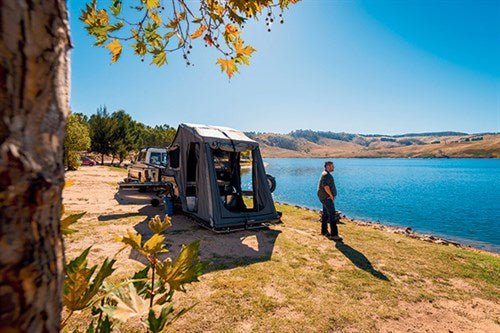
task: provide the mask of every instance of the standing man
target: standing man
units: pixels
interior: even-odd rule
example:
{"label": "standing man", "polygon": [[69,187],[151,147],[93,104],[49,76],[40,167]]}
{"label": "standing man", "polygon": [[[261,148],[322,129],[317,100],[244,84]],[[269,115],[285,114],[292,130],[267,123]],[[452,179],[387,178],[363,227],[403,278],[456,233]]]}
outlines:
{"label": "standing man", "polygon": [[[335,241],[342,241],[342,238],[338,234],[337,222],[334,202],[337,192],[333,176],[332,175],[334,169],[334,165],[332,161],[326,161],[324,165],[324,170],[322,173],[319,181],[317,195],[323,206],[321,221],[322,225],[321,230],[322,234]],[[330,233],[328,233],[328,223],[330,226]]]}

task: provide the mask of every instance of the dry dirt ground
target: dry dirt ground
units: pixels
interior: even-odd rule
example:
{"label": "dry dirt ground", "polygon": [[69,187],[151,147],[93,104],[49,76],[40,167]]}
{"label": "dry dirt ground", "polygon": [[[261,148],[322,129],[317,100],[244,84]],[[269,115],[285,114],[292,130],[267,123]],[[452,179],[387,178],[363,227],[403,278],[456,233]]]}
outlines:
{"label": "dry dirt ground", "polygon": [[[210,263],[200,282],[188,286],[188,293],[177,293],[175,301],[178,307],[199,303],[175,324],[172,330],[183,332],[494,332],[500,332],[500,259],[497,255],[449,246],[433,244],[346,221],[339,227],[345,239],[344,244],[334,243],[318,235],[319,227],[316,213],[288,206],[278,206],[283,213],[283,224],[268,229],[237,232],[221,235],[205,230],[186,217],[175,215],[166,236],[171,256],[176,256],[181,246],[196,240],[201,240],[201,258]],[[154,208],[149,205],[150,195],[133,191],[119,192],[116,185],[126,174],[121,169],[97,166],[66,173],[67,184],[63,196],[66,212],[88,212],[74,227],[78,232],[67,237],[65,241],[67,260],[75,257],[85,248],[92,246],[90,261],[96,263],[107,257],[113,257],[122,246],[114,238],[131,229],[148,238],[147,220],[157,214],[162,215],[163,207]],[[118,254],[117,270],[111,278],[114,283],[131,276],[133,271],[142,267],[139,257],[128,249]],[[88,318],[82,314],[72,317],[67,328],[84,330]],[[121,331],[137,331],[133,322],[117,327]]]}

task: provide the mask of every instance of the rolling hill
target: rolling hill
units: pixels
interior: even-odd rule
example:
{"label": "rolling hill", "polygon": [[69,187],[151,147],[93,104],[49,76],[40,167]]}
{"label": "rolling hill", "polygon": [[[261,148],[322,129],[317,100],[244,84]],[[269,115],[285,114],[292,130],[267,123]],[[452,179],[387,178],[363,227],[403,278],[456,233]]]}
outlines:
{"label": "rolling hill", "polygon": [[500,158],[500,134],[494,133],[471,134],[459,132],[447,132],[413,133],[398,135],[385,135],[373,134],[369,135],[315,131],[309,130],[297,130],[287,134],[247,132],[247,135],[260,143],[263,157],[380,157],[445,158],[449,157],[458,158]]}

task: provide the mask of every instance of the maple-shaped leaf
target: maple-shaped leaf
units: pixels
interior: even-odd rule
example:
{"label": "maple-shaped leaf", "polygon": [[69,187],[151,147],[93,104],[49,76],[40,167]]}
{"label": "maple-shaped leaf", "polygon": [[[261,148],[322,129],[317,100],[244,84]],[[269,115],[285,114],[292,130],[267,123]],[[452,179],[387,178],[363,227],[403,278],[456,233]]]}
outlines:
{"label": "maple-shaped leaf", "polygon": [[[106,278],[113,273],[114,269],[113,266],[116,260],[109,260],[107,257],[101,266],[98,271],[97,266],[89,267],[87,265],[87,257],[90,250],[90,246],[67,265],[63,291],[63,304],[71,311],[75,311],[84,309],[93,305],[96,301],[94,298],[101,288]],[[95,270],[97,271],[94,277]]]}
{"label": "maple-shaped leaf", "polygon": [[163,235],[156,234],[152,236],[149,240],[142,244],[142,236],[127,229],[127,236],[125,236],[118,238],[118,241],[122,242],[128,245],[138,252],[146,257],[149,257],[159,253],[169,252],[168,251],[163,243],[165,239]]}
{"label": "maple-shaped leaf", "polygon": [[237,27],[234,26],[230,24],[227,24],[225,28],[225,29],[224,35],[227,37],[235,37],[239,36],[239,32],[237,28]]}
{"label": "maple-shaped leaf", "polygon": [[217,64],[219,64],[222,72],[226,72],[229,78],[231,78],[234,73],[234,72],[238,72],[238,69],[235,61],[233,60],[235,59],[226,59],[220,58],[217,60]]}
{"label": "maple-shaped leaf", "polygon": [[118,240],[119,241],[130,246],[135,250],[139,252],[144,255],[146,255],[145,254],[142,248],[142,236],[139,234],[135,233],[130,230],[127,230],[127,236],[119,237]]}
{"label": "maple-shaped leaf", "polygon": [[167,62],[166,53],[164,50],[159,50],[153,57],[151,63],[157,65],[157,66],[161,66],[165,64]]}
{"label": "maple-shaped leaf", "polygon": [[174,263],[169,257],[165,262],[158,264],[157,269],[158,274],[165,282],[169,284],[171,290],[185,291],[184,286],[185,284],[198,281],[198,277],[202,274],[203,269],[205,265],[200,262],[199,251],[200,242],[199,240],[183,247]]}
{"label": "maple-shaped leaf", "polygon": [[200,25],[200,27],[193,33],[189,36],[193,39],[195,39],[201,36],[207,28],[207,26],[205,25]]}
{"label": "maple-shaped leaf", "polygon": [[119,41],[120,40],[114,39],[110,42],[110,43],[106,45],[106,49],[107,47],[110,51],[111,55],[111,61],[112,63],[116,62],[119,58],[121,54],[122,50],[122,46]]}
{"label": "maple-shaped leaf", "polygon": [[237,56],[243,55],[246,56],[251,56],[254,51],[255,53],[255,49],[252,46],[248,45],[247,46],[243,46],[243,41],[241,38],[237,38],[235,42],[234,43],[235,50],[237,54]]}

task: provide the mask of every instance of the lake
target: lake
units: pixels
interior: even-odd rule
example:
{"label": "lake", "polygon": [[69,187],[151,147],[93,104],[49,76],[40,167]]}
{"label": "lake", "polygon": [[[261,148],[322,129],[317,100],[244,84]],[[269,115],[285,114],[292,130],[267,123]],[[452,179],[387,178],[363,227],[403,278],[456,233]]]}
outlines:
{"label": "lake", "polygon": [[[336,158],[334,176],[338,191],[335,207],[351,218],[378,222],[401,227],[410,227],[417,232],[428,233],[496,252],[500,252],[500,159],[374,159]],[[310,158],[272,158],[264,160],[267,164],[266,172],[276,177],[278,187],[274,193],[275,200],[317,209],[321,209],[316,193],[319,176],[323,168],[324,159]],[[248,173],[243,181],[249,182]]]}

